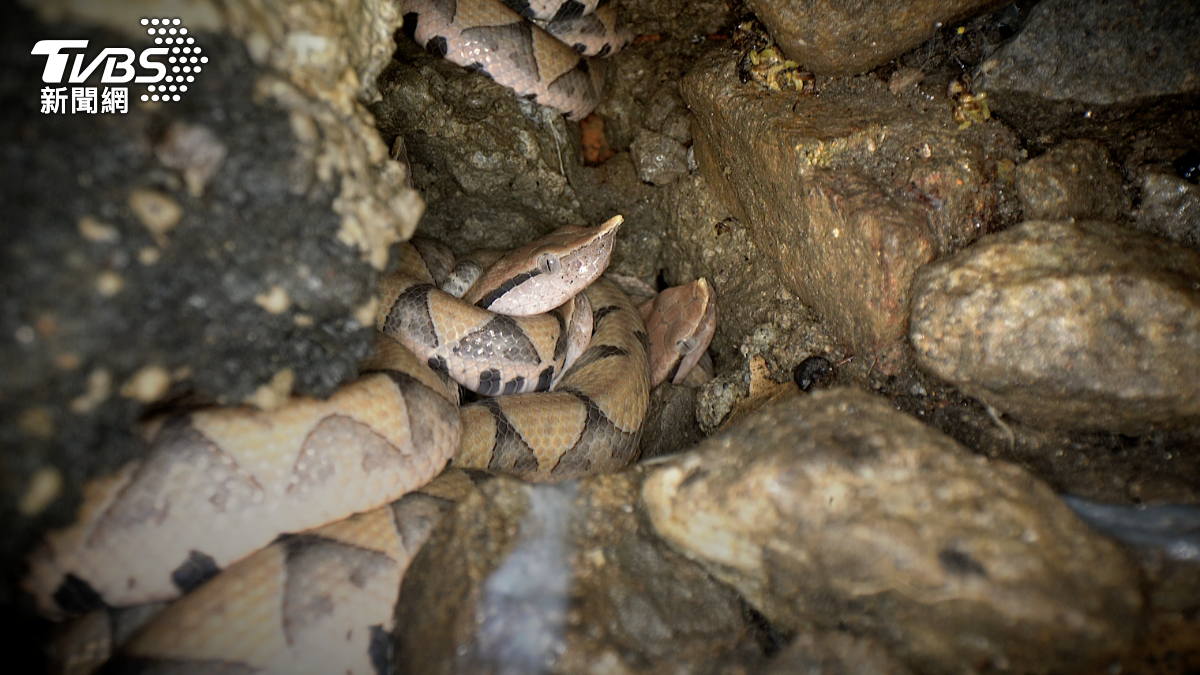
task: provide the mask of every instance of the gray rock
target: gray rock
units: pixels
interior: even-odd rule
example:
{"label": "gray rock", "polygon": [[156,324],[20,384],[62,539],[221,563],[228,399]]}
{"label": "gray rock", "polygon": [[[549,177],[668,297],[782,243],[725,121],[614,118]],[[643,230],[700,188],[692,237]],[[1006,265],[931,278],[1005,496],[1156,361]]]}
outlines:
{"label": "gray rock", "polygon": [[972,247],[921,270],[915,281],[910,338],[922,366],[980,400],[1027,423],[1052,428],[1140,433],[1155,427],[1194,424],[1200,417],[1200,255],[1160,239],[1099,221],[1064,222],[1032,221],[980,240]]}
{"label": "gray rock", "polygon": [[390,142],[397,136],[403,137],[416,188],[428,204],[421,222],[421,232],[444,241],[459,255],[478,248],[512,249],[563,224],[585,224],[575,187],[582,167],[579,147],[560,112],[520,99],[492,80],[425,53],[411,40],[400,35],[395,58],[378,77],[381,98],[370,107],[384,138]]}
{"label": "gray rock", "polygon": [[964,18],[992,6],[1002,4],[1001,0],[858,0],[852,3],[835,0],[821,0],[801,3],[778,0],[749,0],[749,6],[768,28],[788,56],[814,72],[833,76],[858,74],[888,62],[929,39],[941,24]]}
{"label": "gray rock", "polygon": [[703,564],[716,577],[733,585],[779,629],[841,628],[877,641],[918,673],[960,673],[964,664],[987,664],[1016,672],[1097,672],[1129,649],[1142,603],[1136,573],[1116,545],[1086,528],[1047,486],[1016,466],[971,455],[957,443],[894,409],[888,400],[849,389],[833,389],[775,404],[676,459],[654,467],[643,483],[642,500],[655,530],[672,545]]}
{"label": "gray rock", "polygon": [[642,181],[657,185],[666,185],[688,173],[686,150],[680,142],[663,134],[646,131],[638,135],[631,144],[630,149],[638,176]]}
{"label": "gray rock", "polygon": [[642,460],[679,452],[689,448],[704,438],[696,416],[697,388],[685,385],[676,385],[666,382],[653,389],[640,443],[640,456]]}
{"label": "gray rock", "polygon": [[942,106],[923,108],[898,101],[882,83],[860,83],[804,97],[768,93],[753,84],[741,84],[730,54],[718,50],[700,61],[681,83],[682,93],[696,118],[695,157],[710,188],[749,232],[758,252],[788,291],[815,310],[835,335],[858,353],[873,353],[901,337],[906,327],[909,286],[916,269],[939,253],[955,250],[994,226],[1003,194],[995,179],[1000,161],[1016,157],[1015,140],[999,125],[979,124],[959,133]]}
{"label": "gray rock", "polygon": [[993,113],[1016,126],[1028,138],[1042,140],[1086,136],[1123,142],[1122,136],[1136,132],[1181,133],[1195,139],[1200,107],[1200,5],[1172,0],[1048,0],[1036,5],[1021,32],[981,66],[975,88],[985,90]]}
{"label": "gray rock", "polygon": [[485,482],[442,521],[407,572],[396,611],[395,672],[431,674],[467,672],[516,673],[723,673],[717,663],[740,662],[757,653],[736,594],[707,575],[704,570],[656,540],[637,511],[638,477],[636,472],[553,485],[529,485],[501,477]]}
{"label": "gray rock", "polygon": [[1134,226],[1141,231],[1170,239],[1200,252],[1200,187],[1174,175],[1146,170],[1139,182],[1140,203],[1134,214]]}
{"label": "gray rock", "polygon": [[1070,218],[1116,221],[1128,218],[1131,206],[1120,170],[1113,164],[1104,146],[1093,141],[1078,140],[1061,143],[1040,156],[1021,165],[1017,169],[1016,184],[1025,220],[1062,220]]}

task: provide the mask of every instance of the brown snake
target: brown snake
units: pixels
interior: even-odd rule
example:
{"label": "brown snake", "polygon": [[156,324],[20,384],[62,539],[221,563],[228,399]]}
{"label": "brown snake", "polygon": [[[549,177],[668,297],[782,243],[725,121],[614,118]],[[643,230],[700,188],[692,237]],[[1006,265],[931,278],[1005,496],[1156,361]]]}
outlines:
{"label": "brown snake", "polygon": [[525,98],[561,111],[571,120],[581,120],[597,106],[603,87],[602,69],[589,56],[609,56],[628,44],[632,39],[615,13],[615,7],[606,0],[401,0],[406,32],[430,52],[466,68],[482,73]]}
{"label": "brown snake", "polygon": [[[114,607],[170,598],[191,590],[127,643],[117,660],[132,673],[177,667],[182,672],[327,672],[371,673],[385,644],[402,573],[444,506],[415,495],[388,505],[433,478],[457,450],[454,463],[541,480],[558,480],[622,468],[633,460],[651,386],[703,351],[712,336],[713,304],[706,281],[667,291],[638,311],[613,282],[602,278],[621,219],[616,217],[598,228],[564,228],[500,258],[460,300],[436,289],[426,260],[440,257],[428,244],[402,246],[401,271],[382,280],[379,327],[398,339],[382,338],[362,377],[324,402],[301,398],[272,413],[245,408],[201,410],[160,425],[150,456],[87,488],[78,525],[52,534],[33,556],[27,586],[47,616],[60,616],[101,600]],[[521,393],[482,400],[455,411],[456,396],[426,363],[476,389],[486,385]],[[484,308],[516,305],[545,314],[511,318]],[[652,337],[657,361],[653,383],[646,344]],[[589,327],[587,345],[578,345],[577,319]],[[535,375],[515,375],[517,366],[532,364]],[[481,340],[486,333],[503,338],[497,347]],[[684,333],[673,332],[680,314],[686,314]],[[645,330],[642,315],[653,321],[650,335]],[[277,539],[280,533],[309,531]]]}

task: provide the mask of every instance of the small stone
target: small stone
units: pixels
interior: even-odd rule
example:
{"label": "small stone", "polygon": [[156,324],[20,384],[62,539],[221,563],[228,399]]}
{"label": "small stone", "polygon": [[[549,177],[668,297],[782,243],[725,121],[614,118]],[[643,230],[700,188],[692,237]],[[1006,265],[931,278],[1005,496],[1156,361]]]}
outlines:
{"label": "small stone", "polygon": [[100,221],[92,216],[88,215],[82,217],[78,222],[77,228],[81,236],[88,241],[99,243],[113,243],[119,241],[120,237],[119,231],[112,225]]}
{"label": "small stone", "polygon": [[177,226],[183,215],[182,207],[172,198],[160,192],[147,189],[137,189],[132,192],[129,199],[129,206],[141,223],[157,238],[161,238],[172,229]]}
{"label": "small stone", "polygon": [[97,277],[96,288],[98,293],[105,298],[109,298],[114,296],[121,291],[124,286],[124,279],[117,273],[110,270],[102,271]]}
{"label": "small stone", "polygon": [[160,399],[169,389],[171,381],[170,375],[166,369],[157,365],[148,365],[139,370],[120,387],[119,394],[124,397],[134,399],[144,403],[151,403]]}
{"label": "small stone", "polygon": [[638,135],[631,144],[630,149],[638,176],[642,181],[657,185],[666,185],[688,173],[686,150],[678,141],[662,134],[647,131]]}
{"label": "small stone", "polygon": [[28,486],[18,502],[18,512],[24,517],[32,517],[41,513],[62,493],[63,485],[63,478],[60,471],[52,466],[44,466],[36,471],[31,478]]}
{"label": "small stone", "polygon": [[267,411],[277,410],[288,402],[295,380],[295,373],[290,369],[284,369],[277,372],[268,383],[261,385],[244,401],[248,404]]}
{"label": "small stone", "polygon": [[18,428],[24,435],[43,440],[53,437],[55,427],[53,415],[49,408],[42,406],[35,406],[24,409],[17,421]]}
{"label": "small stone", "polygon": [[107,400],[111,393],[112,383],[112,377],[109,371],[103,368],[95,368],[88,376],[86,393],[71,400],[69,407],[72,413],[81,414],[91,412],[102,403]]}
{"label": "small stone", "polygon": [[368,301],[362,305],[354,309],[353,314],[356,321],[362,326],[374,326],[376,314],[379,306],[380,301],[377,296],[372,295]]}
{"label": "small stone", "polygon": [[829,360],[821,356],[810,356],[799,363],[793,370],[793,379],[801,391],[809,391],[832,371],[832,365]]}
{"label": "small stone", "polygon": [[288,309],[291,303],[288,293],[285,289],[277,285],[272,285],[267,293],[261,293],[255,296],[254,301],[270,314],[278,314],[282,313]]}
{"label": "small stone", "polygon": [[161,257],[161,250],[156,247],[149,246],[140,249],[137,255],[138,262],[144,266],[150,266],[156,264]]}
{"label": "small stone", "polygon": [[1118,168],[1113,164],[1105,147],[1097,142],[1088,140],[1074,140],[1059,144],[1040,156],[1019,166],[1016,173],[1016,186],[1021,202],[1025,220],[1064,220],[1068,218],[1117,221],[1127,216],[1131,208],[1130,199],[1124,192],[1125,182]]}
{"label": "small stone", "polygon": [[165,166],[182,172],[189,194],[194,197],[202,196],[206,185],[216,172],[227,153],[227,149],[214,132],[206,126],[173,122],[168,128],[161,141],[155,148],[156,155]]}

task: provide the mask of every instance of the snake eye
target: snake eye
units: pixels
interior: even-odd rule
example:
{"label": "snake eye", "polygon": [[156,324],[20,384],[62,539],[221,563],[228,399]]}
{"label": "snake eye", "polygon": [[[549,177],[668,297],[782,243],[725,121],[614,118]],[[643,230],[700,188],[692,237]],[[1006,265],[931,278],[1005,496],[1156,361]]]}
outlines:
{"label": "snake eye", "polygon": [[675,349],[682,355],[686,355],[696,349],[698,341],[694,336],[690,336],[690,337],[676,341]]}
{"label": "snake eye", "polygon": [[539,271],[544,274],[552,274],[557,272],[560,268],[560,262],[558,257],[551,253],[542,253],[537,259],[536,264]]}

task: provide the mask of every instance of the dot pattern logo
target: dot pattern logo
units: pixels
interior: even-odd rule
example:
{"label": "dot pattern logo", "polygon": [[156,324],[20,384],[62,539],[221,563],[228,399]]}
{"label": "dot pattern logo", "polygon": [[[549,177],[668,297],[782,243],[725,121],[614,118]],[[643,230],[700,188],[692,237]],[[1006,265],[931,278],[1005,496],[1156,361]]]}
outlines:
{"label": "dot pattern logo", "polygon": [[208,57],[202,54],[202,48],[195,44],[195,39],[189,33],[187,28],[182,26],[180,18],[142,18],[139,23],[146,28],[148,35],[152,35],[155,45],[170,49],[167,61],[168,72],[161,83],[147,85],[146,90],[140,97],[142,101],[167,102],[177,102],[181,100],[181,94],[186,93],[198,74],[202,72],[204,65],[208,63]]}

